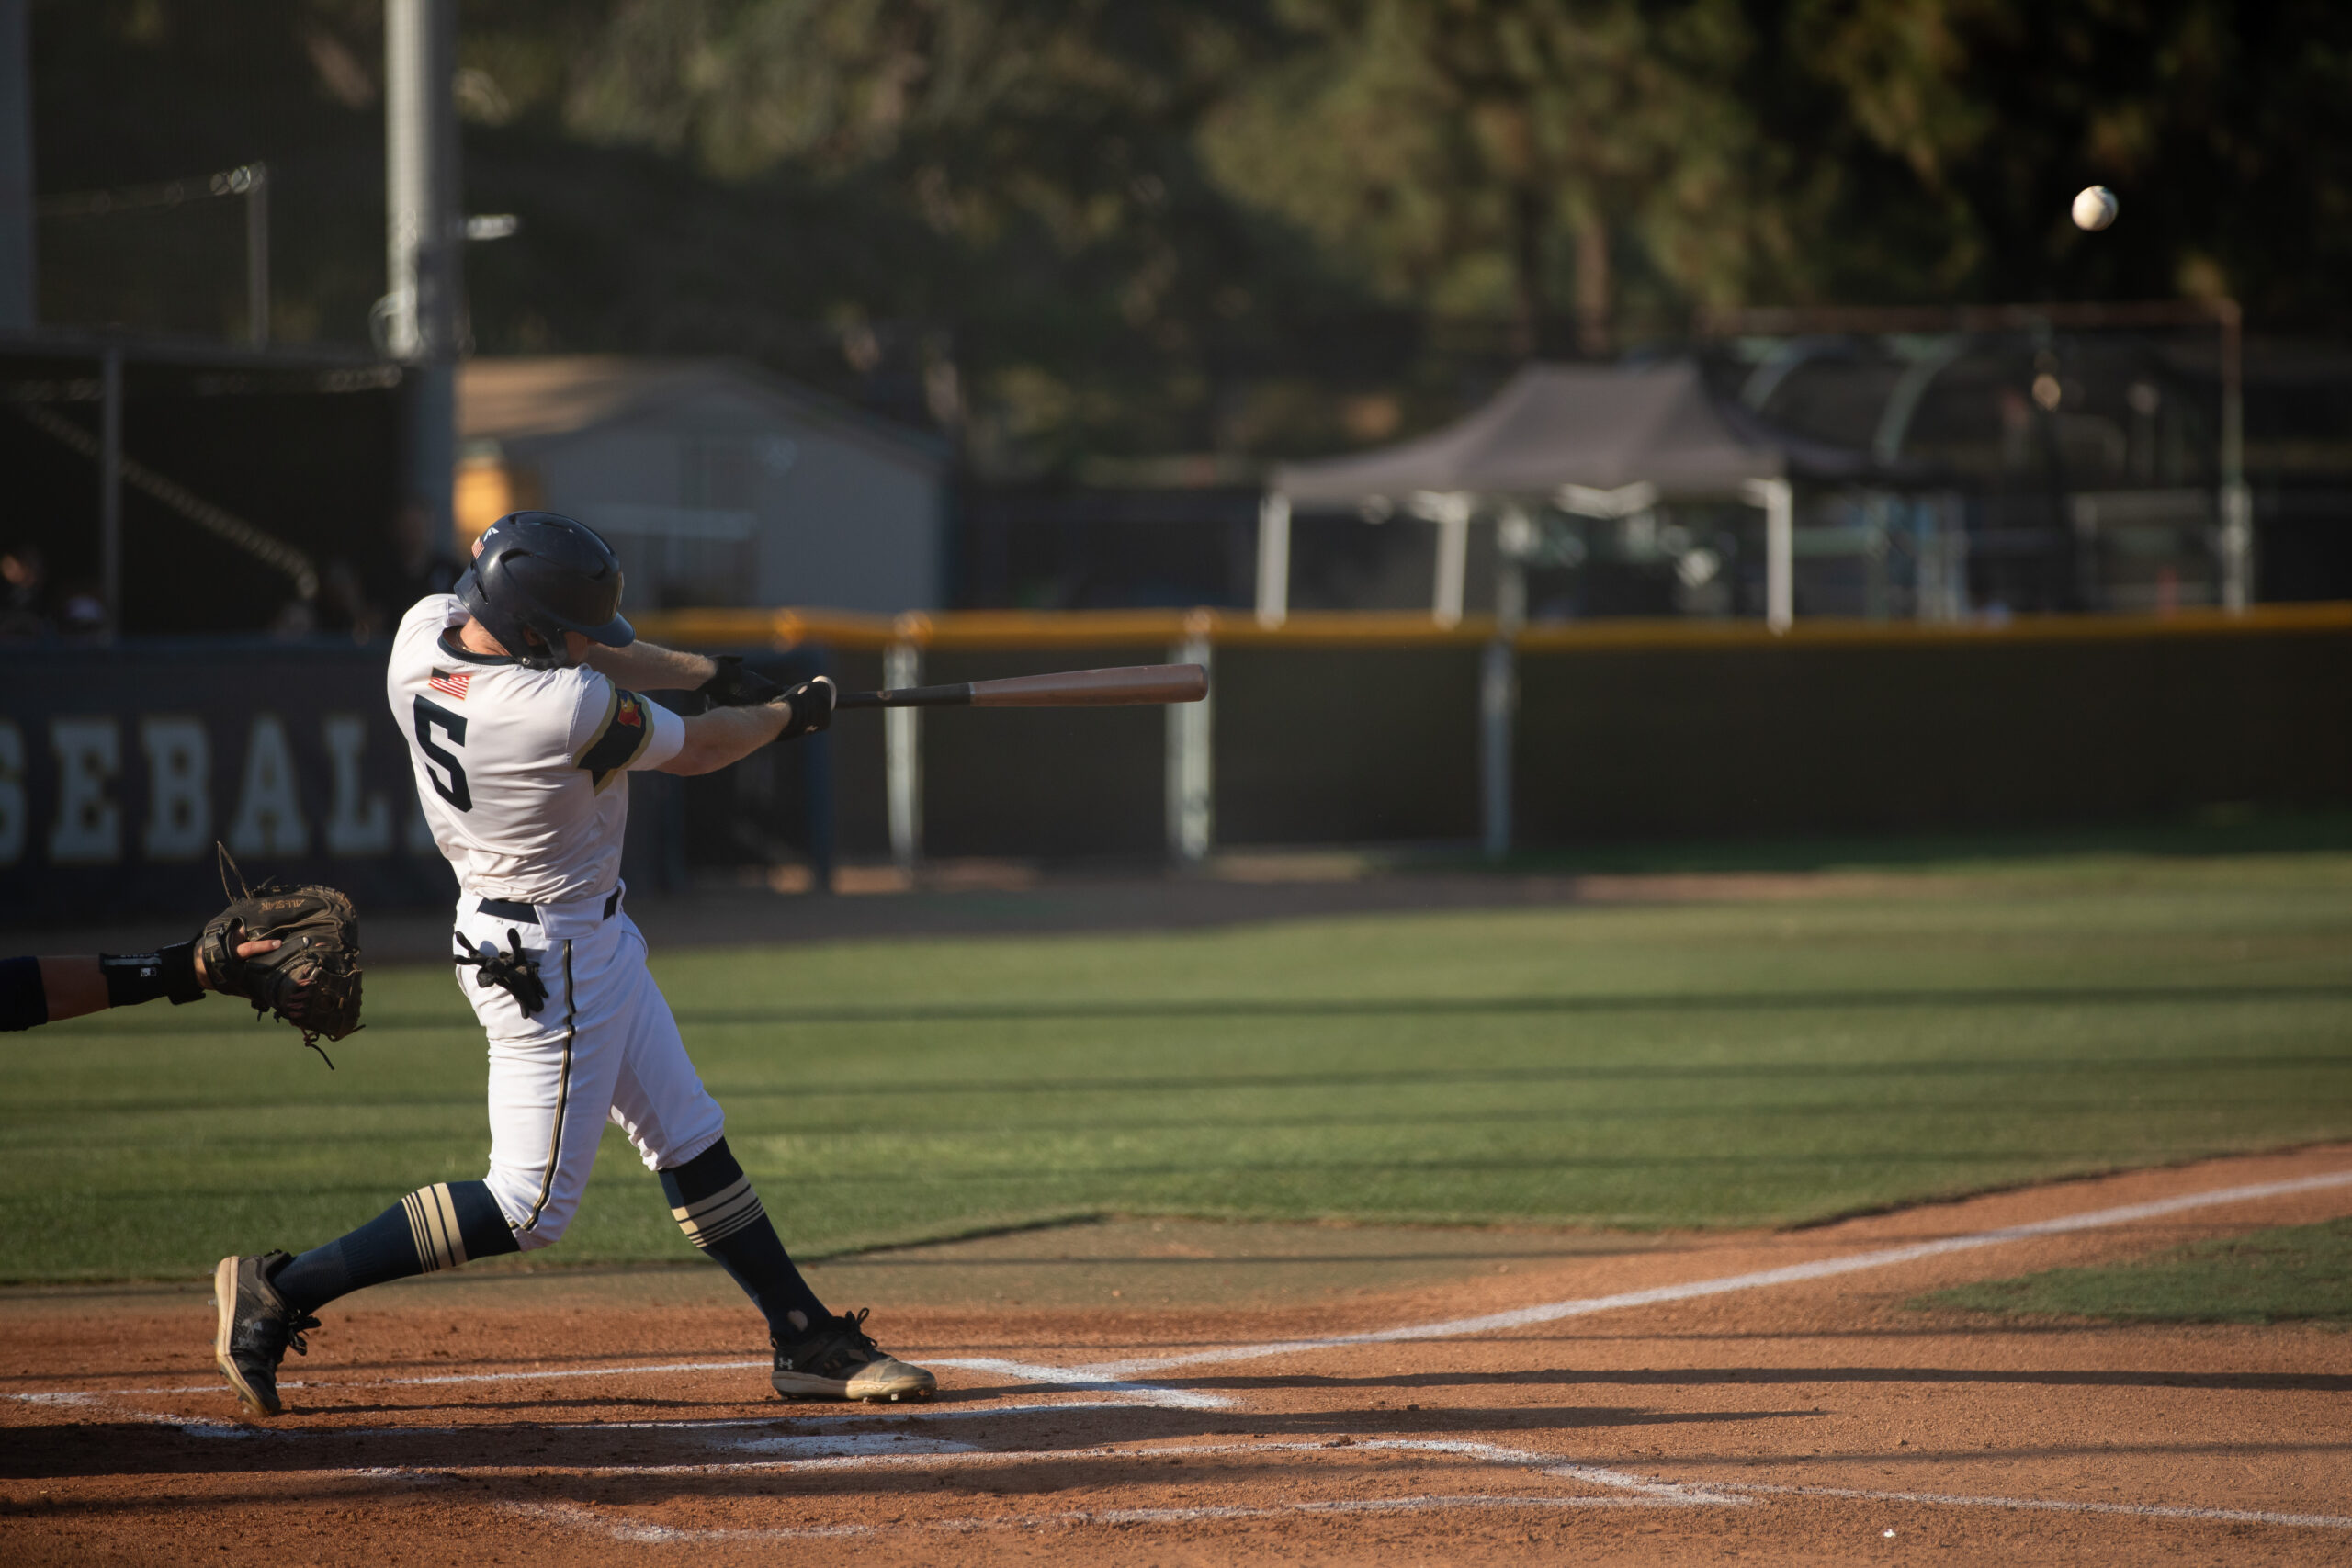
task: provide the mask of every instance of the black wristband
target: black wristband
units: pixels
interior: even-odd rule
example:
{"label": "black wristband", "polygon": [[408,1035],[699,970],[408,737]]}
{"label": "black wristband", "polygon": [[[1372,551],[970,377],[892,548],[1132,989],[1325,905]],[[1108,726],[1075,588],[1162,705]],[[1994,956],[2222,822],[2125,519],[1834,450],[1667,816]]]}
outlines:
{"label": "black wristband", "polygon": [[196,975],[194,940],[159,949],[152,953],[122,955],[101,953],[98,958],[110,1008],[130,1006],[165,996],[176,1005],[201,999],[205,990]]}
{"label": "black wristband", "polygon": [[196,959],[198,937],[158,949],[157,955],[162,963],[166,997],[175,1006],[201,1000],[207,990],[197,972]]}

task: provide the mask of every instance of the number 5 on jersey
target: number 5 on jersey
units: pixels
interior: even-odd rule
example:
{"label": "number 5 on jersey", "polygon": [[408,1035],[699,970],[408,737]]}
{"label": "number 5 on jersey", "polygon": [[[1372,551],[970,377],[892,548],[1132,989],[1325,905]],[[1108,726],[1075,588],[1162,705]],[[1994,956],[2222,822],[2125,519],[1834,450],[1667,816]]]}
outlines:
{"label": "number 5 on jersey", "polygon": [[436,742],[432,732],[437,728],[447,735],[451,746],[464,746],[468,722],[464,716],[456,714],[420,695],[414,699],[414,733],[422,751],[448,774],[447,782],[429,765],[425,771],[436,793],[458,811],[470,811],[472,803],[467,779],[458,757]]}

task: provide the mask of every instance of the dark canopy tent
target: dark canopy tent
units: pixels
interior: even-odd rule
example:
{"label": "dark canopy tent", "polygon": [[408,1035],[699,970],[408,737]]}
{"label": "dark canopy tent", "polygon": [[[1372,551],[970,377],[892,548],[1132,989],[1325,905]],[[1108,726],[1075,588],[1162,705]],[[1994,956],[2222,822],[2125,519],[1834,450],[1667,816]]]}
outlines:
{"label": "dark canopy tent", "polygon": [[1823,469],[1804,443],[1790,443],[1718,402],[1695,362],[1673,360],[1632,367],[1533,365],[1519,373],[1479,410],[1446,429],[1378,451],[1276,468],[1261,516],[1258,613],[1262,623],[1278,624],[1289,614],[1292,511],[1362,510],[1367,522],[1400,511],[1438,525],[1430,589],[1432,615],[1442,625],[1462,618],[1472,513],[1501,501],[1539,499],[1594,515],[1621,516],[1645,512],[1660,499],[1745,502],[1766,511],[1767,620],[1776,627],[1787,625],[1792,606],[1792,468],[1813,475]]}
{"label": "dark canopy tent", "polygon": [[1720,412],[1697,367],[1685,360],[1630,367],[1538,365],[1521,371],[1482,408],[1453,425],[1426,436],[1365,454],[1278,467],[1272,491],[1298,506],[1352,505],[1369,497],[1399,497],[1420,491],[1544,496],[1568,485],[1606,491],[1645,481],[1665,496],[1739,498],[1750,482],[1782,479],[1789,466],[1780,445],[1735,429]]}

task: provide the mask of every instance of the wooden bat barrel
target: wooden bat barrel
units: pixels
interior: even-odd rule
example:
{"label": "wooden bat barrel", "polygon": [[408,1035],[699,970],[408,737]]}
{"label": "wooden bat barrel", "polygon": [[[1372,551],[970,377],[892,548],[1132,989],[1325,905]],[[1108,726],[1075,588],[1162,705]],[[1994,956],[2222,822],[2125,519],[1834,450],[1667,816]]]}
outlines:
{"label": "wooden bat barrel", "polygon": [[842,693],[836,709],[940,706],[984,706],[1048,707],[1159,705],[1201,701],[1207,695],[1207,671],[1197,664],[1117,667],[1015,677],[978,682],[879,691]]}

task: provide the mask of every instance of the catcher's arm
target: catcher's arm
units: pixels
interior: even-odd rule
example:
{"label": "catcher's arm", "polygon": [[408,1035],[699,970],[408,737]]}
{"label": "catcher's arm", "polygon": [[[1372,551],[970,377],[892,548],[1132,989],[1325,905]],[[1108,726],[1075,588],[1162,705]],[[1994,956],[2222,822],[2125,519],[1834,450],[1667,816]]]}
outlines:
{"label": "catcher's arm", "polygon": [[[125,955],[94,954],[44,955],[38,958],[0,961],[0,1030],[18,1030],[172,994],[167,971],[177,964],[175,948],[151,953]],[[188,960],[197,987],[206,990],[216,988],[193,942],[177,945],[190,950]],[[237,949],[239,958],[256,956],[280,946],[277,941],[243,942]]]}

